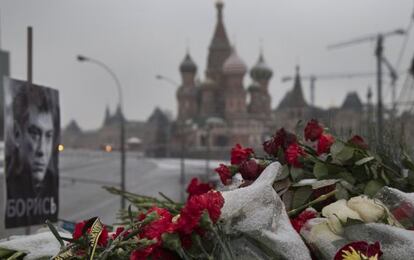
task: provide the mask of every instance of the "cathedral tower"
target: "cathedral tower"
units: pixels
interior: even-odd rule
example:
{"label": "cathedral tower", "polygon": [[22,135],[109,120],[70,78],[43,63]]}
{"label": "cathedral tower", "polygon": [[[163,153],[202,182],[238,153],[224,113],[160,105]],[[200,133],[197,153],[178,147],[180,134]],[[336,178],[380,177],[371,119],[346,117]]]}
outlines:
{"label": "cathedral tower", "polygon": [[269,82],[273,74],[272,70],[270,68],[266,63],[263,57],[263,53],[260,53],[258,60],[255,66],[251,69],[250,73],[253,83],[249,88],[250,98],[250,103],[248,109],[249,113],[254,114],[261,118],[270,118],[271,114],[271,98],[268,90]]}
{"label": "cathedral tower", "polygon": [[243,86],[243,78],[247,71],[247,67],[238,55],[235,48],[233,48],[232,52],[228,59],[224,63],[223,68],[224,80],[225,84],[224,95],[224,114],[227,119],[236,118],[245,115],[247,111],[246,106],[246,92]]}
{"label": "cathedral tower", "polygon": [[222,1],[216,1],[217,17],[217,21],[213,37],[209,47],[208,59],[207,64],[206,77],[220,83],[222,72],[222,67],[225,61],[229,56],[231,52],[231,48],[224,25],[223,20],[223,9],[224,5]]}
{"label": "cathedral tower", "polygon": [[178,121],[184,121],[188,119],[193,118],[197,115],[198,110],[197,101],[197,90],[195,86],[195,77],[197,70],[197,66],[193,61],[189,53],[187,53],[179,68],[181,74],[182,82],[181,86],[177,89],[178,111]]}

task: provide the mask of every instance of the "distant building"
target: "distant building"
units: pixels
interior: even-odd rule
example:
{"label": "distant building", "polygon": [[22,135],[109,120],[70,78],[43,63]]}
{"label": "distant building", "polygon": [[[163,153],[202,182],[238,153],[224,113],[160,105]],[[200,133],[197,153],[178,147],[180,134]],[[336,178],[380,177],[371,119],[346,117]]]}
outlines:
{"label": "distant building", "polygon": [[[277,128],[282,127],[293,130],[299,121],[307,120],[314,117],[320,118],[327,125],[341,131],[357,131],[362,126],[361,122],[365,117],[365,106],[355,92],[349,93],[341,107],[326,110],[310,106],[305,100],[302,89],[299,67],[297,67],[293,87],[282,99],[278,106],[274,109],[271,108],[271,97],[269,93],[269,84],[274,72],[266,63],[263,53],[259,53],[258,61],[249,70],[235,49],[229,42],[223,20],[223,3],[219,1],[216,5],[217,13],[217,20],[211,43],[208,49],[207,67],[204,80],[196,81],[197,66],[188,52],[178,68],[181,74],[181,84],[177,91],[178,113],[173,132],[172,148],[179,153],[184,141],[188,155],[200,156],[206,152],[208,147],[217,157],[223,150],[227,153],[229,148],[237,143],[256,148],[261,147],[264,140],[274,133]],[[250,76],[250,83],[247,87],[244,82],[245,75],[249,72]]]}
{"label": "distant building", "polygon": [[[291,131],[295,130],[299,121],[305,122],[312,118],[317,118],[335,134],[345,138],[357,133],[372,138],[375,124],[375,108],[371,101],[372,94],[369,89],[367,102],[363,102],[355,91],[347,94],[341,106],[325,109],[313,106],[306,101],[303,93],[299,66],[297,66],[292,89],[285,94],[276,108],[271,108],[271,97],[269,93],[269,85],[274,71],[267,65],[263,52],[259,53],[257,62],[249,69],[237,52],[236,48],[230,44],[223,21],[223,3],[219,0],[216,4],[217,20],[207,57],[207,66],[203,80],[196,80],[198,68],[188,51],[180,64],[181,83],[176,92],[178,107],[175,122],[159,108],[155,108],[152,114],[147,121],[126,121],[126,139],[135,141],[130,147],[141,147],[149,156],[164,157],[172,156],[228,158],[228,152],[236,143],[255,148],[256,152],[261,150],[262,143],[279,128],[283,127]],[[122,116],[118,109],[112,116],[107,108],[102,128],[94,131],[84,131],[73,121],[63,130],[63,142],[72,147],[92,148],[96,149],[106,145],[111,145],[117,150],[119,146],[119,120]],[[245,84],[246,73],[250,76],[249,84]],[[414,129],[414,123],[406,128]],[[414,118],[408,113],[405,118]],[[142,143],[137,145],[137,139]]]}
{"label": "distant building", "polygon": [[[100,149],[105,150],[110,147],[110,150],[120,150],[120,121],[123,116],[118,107],[114,114],[110,113],[109,108],[106,108],[105,115],[102,125],[99,129],[85,131],[80,128],[76,121],[73,120],[63,129],[61,142],[66,147],[81,149]],[[166,146],[165,143],[167,138],[165,133],[160,129],[165,129],[164,125],[170,125],[169,118],[157,107],[147,121],[133,121],[125,119],[125,135],[126,148],[129,150],[147,151],[149,156],[166,156]],[[158,148],[155,148],[156,144],[158,144]]]}

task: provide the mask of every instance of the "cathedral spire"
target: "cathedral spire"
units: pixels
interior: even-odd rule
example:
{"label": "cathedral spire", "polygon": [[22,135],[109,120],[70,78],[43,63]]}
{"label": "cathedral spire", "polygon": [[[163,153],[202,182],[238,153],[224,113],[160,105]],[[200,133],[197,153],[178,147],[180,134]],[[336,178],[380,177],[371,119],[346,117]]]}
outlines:
{"label": "cathedral spire", "polygon": [[111,115],[110,114],[110,110],[108,105],[106,105],[105,113],[104,124],[105,125],[107,125],[109,123]]}
{"label": "cathedral spire", "polygon": [[215,29],[212,40],[210,44],[208,57],[207,72],[207,76],[213,79],[217,79],[217,74],[220,73],[224,62],[227,59],[231,52],[231,48],[226,31],[224,26],[223,17],[223,12],[224,4],[221,0],[216,2],[217,16],[217,20]]}
{"label": "cathedral spire", "polygon": [[291,95],[291,99],[293,103],[297,106],[306,106],[306,102],[304,98],[302,89],[300,71],[300,67],[297,65],[295,69],[296,69],[296,73],[294,82],[294,86]]}

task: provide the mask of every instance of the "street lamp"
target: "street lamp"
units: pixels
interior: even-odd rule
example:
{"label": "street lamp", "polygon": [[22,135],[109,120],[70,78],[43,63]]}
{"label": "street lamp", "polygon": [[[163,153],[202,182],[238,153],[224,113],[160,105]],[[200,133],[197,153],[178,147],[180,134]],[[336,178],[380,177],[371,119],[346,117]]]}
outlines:
{"label": "street lamp", "polygon": [[[104,69],[107,73],[108,72],[115,82],[117,87],[119,102],[119,107],[121,116],[120,121],[120,135],[121,167],[121,182],[120,184],[122,192],[125,192],[125,159],[126,155],[125,146],[125,123],[123,111],[123,100],[122,87],[120,81],[116,75],[107,65],[100,61],[86,56],[78,55],[76,59],[80,62],[86,62],[93,63]],[[125,209],[125,200],[124,196],[121,196],[121,209]]]}
{"label": "street lamp", "polygon": [[[194,126],[191,120],[189,121],[183,122],[178,125],[179,129],[179,136],[181,149],[180,154],[180,177],[179,182],[181,187],[180,194],[180,199],[183,203],[184,202],[185,192],[185,163],[186,151],[187,141],[186,130],[188,126]],[[154,77],[158,80],[162,80],[166,82],[175,87],[179,87],[179,84],[171,78],[159,74]],[[170,130],[168,130],[168,133],[170,137]]]}
{"label": "street lamp", "polygon": [[[166,157],[170,157],[170,146],[171,130],[171,126],[172,125],[168,124],[166,129],[167,141],[165,145],[166,147]],[[158,74],[154,77],[158,80],[164,81],[166,82],[173,86],[178,88],[179,86],[179,84],[174,80],[168,77],[163,75]]]}

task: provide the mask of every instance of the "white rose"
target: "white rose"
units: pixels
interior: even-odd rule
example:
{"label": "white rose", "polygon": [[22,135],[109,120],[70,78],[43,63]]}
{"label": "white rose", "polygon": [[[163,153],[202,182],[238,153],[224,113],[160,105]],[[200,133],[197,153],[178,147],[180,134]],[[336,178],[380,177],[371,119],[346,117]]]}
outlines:
{"label": "white rose", "polygon": [[307,235],[307,240],[311,242],[316,243],[322,239],[320,238],[322,238],[327,241],[333,241],[340,240],[343,238],[335,233],[331,231],[333,230],[329,227],[329,223],[327,226],[327,222],[322,222],[313,226],[309,234],[305,234],[303,235]]}
{"label": "white rose", "polygon": [[362,195],[360,196],[351,198],[347,203],[348,207],[357,212],[361,217],[364,222],[368,223],[375,222],[382,218],[384,216],[385,212],[384,208],[379,202],[369,198],[366,196]]}
{"label": "white rose", "polygon": [[334,215],[331,215],[327,217],[327,224],[332,232],[338,235],[342,235],[344,232],[344,230],[341,223],[338,218]]}
{"label": "white rose", "polygon": [[328,219],[327,225],[328,223],[328,225],[334,233],[338,234],[342,234],[343,233],[343,229],[341,223],[342,222],[346,222],[348,218],[362,220],[359,214],[355,211],[348,207],[347,204],[346,200],[342,199],[324,207],[322,210],[322,215]]}

